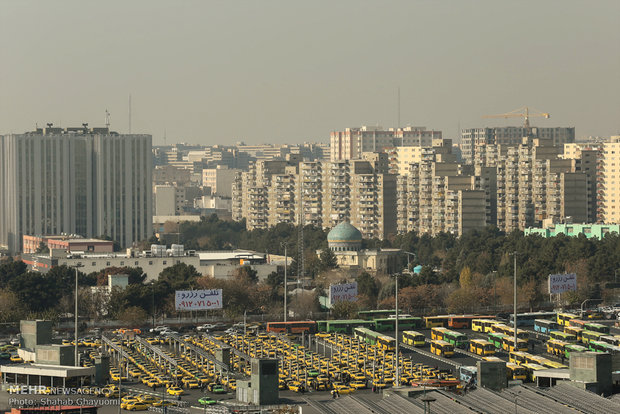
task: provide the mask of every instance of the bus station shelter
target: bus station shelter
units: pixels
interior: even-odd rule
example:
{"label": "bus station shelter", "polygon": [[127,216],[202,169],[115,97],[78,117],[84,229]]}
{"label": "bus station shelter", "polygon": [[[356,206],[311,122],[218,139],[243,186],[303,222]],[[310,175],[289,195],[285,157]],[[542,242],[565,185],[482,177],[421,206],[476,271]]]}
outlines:
{"label": "bus station shelter", "polygon": [[55,365],[31,364],[20,364],[18,365],[6,365],[0,366],[0,371],[2,374],[2,381],[5,386],[14,385],[43,385],[53,387],[78,387],[85,383],[94,383],[96,367],[82,367]]}

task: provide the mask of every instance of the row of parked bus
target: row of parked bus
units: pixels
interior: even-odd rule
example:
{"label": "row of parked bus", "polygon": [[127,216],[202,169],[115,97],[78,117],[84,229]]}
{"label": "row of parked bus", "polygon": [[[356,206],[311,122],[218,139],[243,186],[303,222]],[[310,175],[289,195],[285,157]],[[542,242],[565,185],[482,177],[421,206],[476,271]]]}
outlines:
{"label": "row of parked bus", "polygon": [[516,364],[525,369],[527,377],[526,380],[535,381],[536,377],[536,371],[548,369],[559,369],[563,368],[567,370],[568,366],[548,359],[541,356],[531,354],[527,352],[515,351],[509,353],[509,363]]}

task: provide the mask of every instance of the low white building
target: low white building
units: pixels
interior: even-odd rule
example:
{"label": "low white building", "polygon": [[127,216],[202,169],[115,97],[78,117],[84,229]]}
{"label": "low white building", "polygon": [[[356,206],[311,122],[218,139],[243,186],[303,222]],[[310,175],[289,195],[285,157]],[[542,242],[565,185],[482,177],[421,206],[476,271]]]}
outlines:
{"label": "low white building", "polygon": [[257,271],[258,280],[266,279],[268,275],[277,270],[277,264],[269,261],[267,255],[248,250],[212,251],[201,252],[191,251],[177,251],[173,252],[169,249],[157,256],[153,255],[150,251],[140,252],[128,249],[126,253],[103,254],[93,255],[80,253],[76,254],[59,253],[55,251],[50,255],[30,257],[27,263],[32,270],[46,272],[53,267],[64,265],[70,267],[81,264],[80,271],[87,274],[100,271],[109,267],[140,267],[147,276],[146,282],[157,279],[159,275],[164,269],[180,263],[184,263],[192,266],[202,275],[218,278],[229,278],[238,267],[248,266]]}

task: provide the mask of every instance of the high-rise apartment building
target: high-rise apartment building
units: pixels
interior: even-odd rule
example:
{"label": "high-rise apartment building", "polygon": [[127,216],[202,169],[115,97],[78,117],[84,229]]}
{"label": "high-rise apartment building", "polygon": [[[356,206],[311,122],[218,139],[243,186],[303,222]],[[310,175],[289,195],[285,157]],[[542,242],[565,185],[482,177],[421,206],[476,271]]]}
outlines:
{"label": "high-rise apartment building", "polygon": [[289,156],[287,161],[260,161],[253,165],[247,173],[238,174],[233,185],[233,217],[237,220],[246,219],[247,229],[266,228],[280,223],[311,224],[318,227],[331,228],[345,220],[358,227],[367,238],[383,238],[396,231],[396,175],[388,173],[387,153],[380,154],[363,154],[364,160],[333,162],[311,161],[301,161],[297,158]]}
{"label": "high-rise apartment building", "polygon": [[386,148],[406,146],[431,147],[434,139],[441,139],[442,135],[441,131],[426,130],[426,127],[409,127],[385,130],[381,127],[364,126],[360,128],[347,128],[343,131],[333,131],[330,136],[330,143],[331,161],[352,160],[361,159],[364,152],[383,152]]}
{"label": "high-rise apartment building", "polygon": [[436,234],[446,232],[460,235],[469,230],[483,227],[490,223],[491,216],[488,183],[484,177],[474,176],[472,166],[459,164],[453,160],[441,162],[442,154],[444,159],[447,153],[435,153],[438,148],[424,148],[419,162],[410,163],[408,174],[398,176],[397,185],[397,227],[399,233],[414,231],[419,234]]}
{"label": "high-rise apartment building", "polygon": [[551,140],[554,145],[560,147],[566,143],[571,143],[575,141],[575,127],[532,127],[528,128],[524,127],[508,126],[510,127],[491,127],[465,129],[461,131],[461,147],[463,160],[468,163],[474,163],[477,153],[475,148],[484,148],[485,145],[492,145],[515,146],[520,145],[523,138],[525,137],[545,139]]}
{"label": "high-rise apartment building", "polygon": [[599,167],[600,179],[598,183],[597,191],[599,196],[599,220],[604,223],[620,223],[620,136],[612,136],[609,142],[602,143],[602,149],[600,153],[600,162]]}
{"label": "high-rise apartment building", "polygon": [[587,175],[577,169],[576,163],[572,160],[558,158],[563,148],[553,144],[552,139],[542,139],[522,138],[521,145],[508,145],[481,144],[476,147],[475,167],[477,171],[496,169],[496,183],[489,188],[492,200],[496,200],[496,219],[497,227],[507,232],[534,226],[539,226],[544,222],[560,222],[568,219],[583,222],[588,219],[588,196]]}
{"label": "high-rise apartment building", "polygon": [[12,252],[20,252],[22,236],[26,234],[50,235],[63,233],[76,234],[86,237],[108,236],[125,246],[152,236],[152,165],[151,136],[135,134],[125,135],[110,131],[106,128],[54,128],[50,126],[26,133],[0,136],[0,242]]}

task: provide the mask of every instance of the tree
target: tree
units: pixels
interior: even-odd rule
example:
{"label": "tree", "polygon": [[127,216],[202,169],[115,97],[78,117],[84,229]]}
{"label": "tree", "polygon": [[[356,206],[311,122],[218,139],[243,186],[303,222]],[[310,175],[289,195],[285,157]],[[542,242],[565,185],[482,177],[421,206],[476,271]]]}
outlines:
{"label": "tree", "polygon": [[177,290],[190,289],[200,275],[194,266],[183,263],[178,263],[165,269],[160,274],[158,280],[168,286],[169,292],[173,292]]}
{"label": "tree", "polygon": [[257,271],[253,269],[249,266],[242,266],[235,269],[232,273],[232,277],[236,280],[242,283],[249,283],[256,284],[258,281]]}
{"label": "tree", "polygon": [[356,302],[346,301],[338,301],[332,305],[331,312],[334,319],[352,319],[356,317],[358,311],[358,307]]}
{"label": "tree", "polygon": [[9,284],[10,290],[14,292],[20,302],[32,311],[38,312],[53,308],[58,304],[66,289],[64,285],[59,284],[55,278],[36,272],[27,272],[13,278]]}
{"label": "tree", "polygon": [[117,317],[119,320],[131,326],[138,326],[142,324],[147,320],[148,316],[147,312],[143,309],[139,307],[133,306],[125,309],[120,312]]}
{"label": "tree", "polygon": [[45,254],[49,253],[49,249],[47,245],[43,242],[40,242],[35,252],[37,254]]}
{"label": "tree", "polygon": [[6,288],[13,279],[21,274],[26,273],[27,269],[27,265],[23,261],[19,260],[14,260],[10,258],[9,259],[2,261],[0,265],[0,288]]}
{"label": "tree", "polygon": [[7,290],[2,290],[0,293],[0,322],[8,322],[15,321],[19,320],[20,316],[23,312],[23,308],[19,301],[17,295],[11,291]]}
{"label": "tree", "polygon": [[358,293],[361,294],[366,295],[369,299],[374,298],[375,302],[379,293],[380,287],[380,283],[373,276],[366,272],[362,272],[356,279],[358,286]]}
{"label": "tree", "polygon": [[338,267],[337,257],[331,249],[326,248],[321,251],[320,255],[320,259],[321,265],[322,270],[329,269],[333,269]]}

